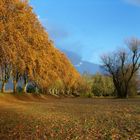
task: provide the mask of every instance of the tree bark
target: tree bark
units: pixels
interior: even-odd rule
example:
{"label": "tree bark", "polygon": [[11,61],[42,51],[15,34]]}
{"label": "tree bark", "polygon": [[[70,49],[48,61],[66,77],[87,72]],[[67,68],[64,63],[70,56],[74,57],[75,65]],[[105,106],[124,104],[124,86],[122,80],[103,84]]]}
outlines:
{"label": "tree bark", "polygon": [[3,94],[5,91],[5,87],[6,83],[4,82],[2,82],[1,91]]}
{"label": "tree bark", "polygon": [[17,91],[17,82],[15,81],[13,81],[13,93],[16,93]]}
{"label": "tree bark", "polygon": [[24,83],[23,88],[23,93],[26,93],[27,91],[27,83]]}
{"label": "tree bark", "polygon": [[27,92],[27,88],[28,82],[26,74],[24,74],[23,79],[23,83],[24,81],[23,85],[22,92],[25,93]]}

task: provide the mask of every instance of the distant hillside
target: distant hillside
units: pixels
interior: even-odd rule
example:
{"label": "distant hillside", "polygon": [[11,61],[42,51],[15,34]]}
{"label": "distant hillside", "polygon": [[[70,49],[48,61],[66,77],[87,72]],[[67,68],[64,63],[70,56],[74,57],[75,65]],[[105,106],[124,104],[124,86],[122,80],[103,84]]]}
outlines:
{"label": "distant hillside", "polygon": [[86,72],[90,74],[95,74],[99,72],[100,73],[104,72],[103,71],[101,68],[101,66],[97,64],[92,63],[87,61],[83,61],[81,57],[77,54],[73,52],[65,50],[62,49],[61,51],[65,53],[75,67],[82,75],[85,71]]}

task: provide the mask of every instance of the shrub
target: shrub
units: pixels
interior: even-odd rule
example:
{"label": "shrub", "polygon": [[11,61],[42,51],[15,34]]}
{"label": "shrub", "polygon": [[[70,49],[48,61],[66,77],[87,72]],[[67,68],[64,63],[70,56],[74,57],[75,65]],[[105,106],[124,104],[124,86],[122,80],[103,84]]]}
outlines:
{"label": "shrub", "polygon": [[128,92],[128,96],[133,97],[137,95],[137,79],[136,74],[131,80],[129,85]]}
{"label": "shrub", "polygon": [[21,86],[18,86],[17,89],[17,93],[22,93],[22,91],[23,91]]}
{"label": "shrub", "polygon": [[114,88],[115,90],[112,79],[108,76],[106,76],[99,74],[97,74],[93,76],[93,80],[92,91],[95,96],[113,96],[114,94]]}
{"label": "shrub", "polygon": [[39,90],[36,86],[32,84],[28,84],[27,89],[27,93],[38,93],[38,89]]}
{"label": "shrub", "polygon": [[[89,94],[93,93],[92,92],[92,83],[91,76],[87,74],[84,74],[78,83],[80,84],[77,86],[77,91],[81,94],[83,95],[84,94],[88,95]],[[89,95],[89,96],[90,96],[91,95]]]}

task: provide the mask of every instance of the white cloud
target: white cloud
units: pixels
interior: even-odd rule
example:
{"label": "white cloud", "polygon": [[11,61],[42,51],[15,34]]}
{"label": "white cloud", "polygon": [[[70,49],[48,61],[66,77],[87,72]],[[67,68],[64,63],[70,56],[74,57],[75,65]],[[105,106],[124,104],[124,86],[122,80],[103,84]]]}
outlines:
{"label": "white cloud", "polygon": [[40,15],[38,15],[37,18],[40,19]]}
{"label": "white cloud", "polygon": [[69,33],[62,25],[56,24],[49,22],[45,17],[44,19],[40,18],[41,21],[45,27],[46,27],[49,34],[51,38],[55,41],[61,40],[61,42],[63,38],[64,39],[68,38],[70,34]]}
{"label": "white cloud", "polygon": [[84,64],[81,62],[79,64],[75,65],[75,67],[79,67]]}
{"label": "white cloud", "polygon": [[124,2],[125,2],[132,5],[139,6],[140,6],[140,0],[124,0]]}

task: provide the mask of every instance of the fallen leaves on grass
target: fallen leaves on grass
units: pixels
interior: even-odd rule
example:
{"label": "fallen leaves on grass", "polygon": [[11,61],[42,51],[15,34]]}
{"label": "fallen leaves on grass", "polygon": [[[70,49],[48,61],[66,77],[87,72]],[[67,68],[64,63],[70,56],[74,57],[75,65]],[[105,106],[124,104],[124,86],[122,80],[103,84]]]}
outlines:
{"label": "fallen leaves on grass", "polygon": [[49,102],[44,103],[40,102],[29,102],[25,103],[21,102],[15,102],[9,106],[9,104],[7,103],[0,104],[0,139],[9,140],[9,139],[20,140],[80,140],[118,140],[122,139],[135,140],[140,140],[140,102],[137,102],[130,100],[124,102],[111,99],[107,100],[95,99],[83,100],[85,99],[61,99],[55,101],[53,100]]}

